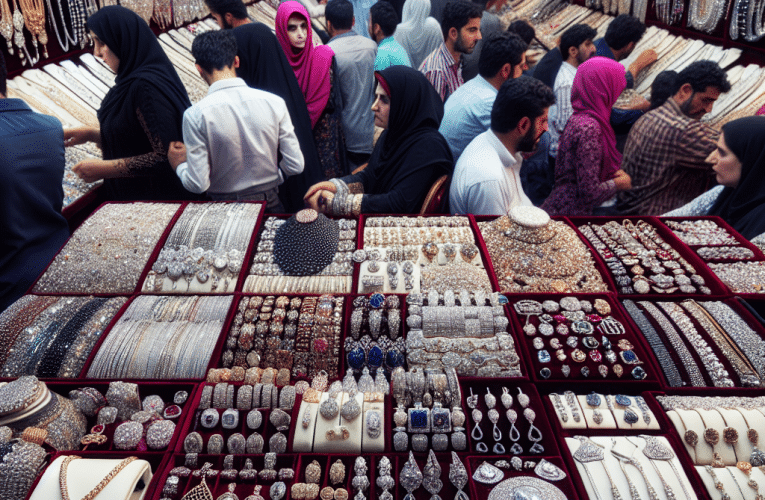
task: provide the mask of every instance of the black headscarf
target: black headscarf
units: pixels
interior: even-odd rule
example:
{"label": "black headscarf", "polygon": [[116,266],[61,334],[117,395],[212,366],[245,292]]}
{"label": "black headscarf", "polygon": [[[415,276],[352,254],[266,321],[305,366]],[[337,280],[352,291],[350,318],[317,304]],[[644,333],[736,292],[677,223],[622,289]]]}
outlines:
{"label": "black headscarf", "polygon": [[738,184],[735,188],[725,187],[707,215],[719,215],[748,240],[765,232],[765,171],[765,116],[751,116],[728,122],[722,129],[726,145],[736,156],[742,164],[742,173]]}
{"label": "black headscarf", "polygon": [[[132,157],[156,152],[154,145],[161,149],[160,156],[165,155],[170,142],[182,140],[182,119],[184,111],[191,105],[186,91],[172,64],[162,49],[154,34],[144,20],[132,11],[122,6],[107,6],[92,15],[87,22],[87,29],[93,31],[120,60],[115,84],[106,95],[97,114],[101,130],[103,157],[108,160]],[[107,197],[114,199],[183,199],[191,196],[183,187],[165,158],[136,173],[140,178],[106,179]],[[143,116],[143,124],[138,116],[138,111]]]}
{"label": "black headscarf", "polygon": [[285,100],[304,158],[305,166],[302,174],[287,178],[280,191],[280,197],[288,211],[294,212],[303,208],[303,196],[311,185],[324,180],[320,161],[313,137],[311,122],[303,94],[293,71],[274,33],[263,23],[248,23],[233,29],[237,41],[240,64],[236,74],[245,81],[248,86],[276,94]]}
{"label": "black headscarf", "polygon": [[366,169],[360,173],[358,178],[350,178],[349,182],[363,182],[366,195],[384,195],[394,192],[393,199],[384,200],[371,196],[365,196],[361,211],[379,213],[412,213],[417,211],[433,182],[442,175],[451,173],[453,166],[453,157],[446,141],[438,130],[444,111],[441,98],[421,72],[399,64],[374,74],[390,97],[390,109],[388,127],[379,138]]}

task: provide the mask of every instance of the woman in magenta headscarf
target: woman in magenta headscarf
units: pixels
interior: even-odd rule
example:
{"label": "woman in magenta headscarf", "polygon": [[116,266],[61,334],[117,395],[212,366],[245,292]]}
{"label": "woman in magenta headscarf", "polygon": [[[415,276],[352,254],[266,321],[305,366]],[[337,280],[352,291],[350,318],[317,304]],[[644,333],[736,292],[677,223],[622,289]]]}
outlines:
{"label": "woman in magenta headscarf", "polygon": [[314,138],[321,162],[324,175],[327,179],[346,174],[345,147],[342,134],[339,100],[335,99],[338,89],[333,89],[334,69],[334,52],[329,46],[321,45],[314,48],[310,18],[304,6],[296,1],[286,1],[279,6],[275,20],[276,36],[294,72],[304,96],[312,126]]}
{"label": "woman in magenta headscarf", "polygon": [[610,110],[626,86],[624,67],[615,61],[604,57],[594,57],[578,66],[571,93],[571,104],[575,112],[568,121],[561,136],[555,171],[555,185],[552,192],[541,207],[551,215],[593,215],[593,211],[604,202],[614,197],[617,191],[631,188],[631,178],[620,168],[621,156],[616,147],[615,134],[610,124]]}

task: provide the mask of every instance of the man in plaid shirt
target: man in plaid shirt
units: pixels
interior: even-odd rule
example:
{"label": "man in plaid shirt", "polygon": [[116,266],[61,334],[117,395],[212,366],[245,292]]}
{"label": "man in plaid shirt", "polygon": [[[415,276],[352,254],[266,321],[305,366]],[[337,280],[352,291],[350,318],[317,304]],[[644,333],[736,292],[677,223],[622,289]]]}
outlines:
{"label": "man in plaid shirt", "polygon": [[720,94],[731,90],[725,72],[713,61],[696,61],[680,72],[675,83],[676,93],[661,106],[647,113],[638,120],[630,131],[623,155],[622,168],[632,179],[632,189],[618,193],[618,209],[625,215],[659,215],[685,204],[707,189],[713,166],[705,160],[715,148],[720,133],[699,120],[710,111]]}

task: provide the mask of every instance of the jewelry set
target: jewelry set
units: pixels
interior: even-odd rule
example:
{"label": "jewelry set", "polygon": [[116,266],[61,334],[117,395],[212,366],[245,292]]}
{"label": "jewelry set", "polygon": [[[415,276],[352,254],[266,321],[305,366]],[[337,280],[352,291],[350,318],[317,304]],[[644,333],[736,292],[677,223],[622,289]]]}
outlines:
{"label": "jewelry set", "polygon": [[388,374],[394,369],[405,364],[406,346],[402,333],[402,314],[400,300],[397,295],[384,296],[380,293],[374,293],[368,297],[360,296],[353,299],[353,311],[350,317],[349,336],[346,337],[344,347],[348,370],[358,374],[364,373],[359,380],[365,379],[363,392],[369,386],[372,374],[374,376],[373,384],[388,385]]}
{"label": "jewelry set", "polygon": [[467,450],[467,441],[465,425],[466,418],[461,406],[461,392],[455,370],[447,367],[442,371],[424,371],[418,367],[406,372],[401,368],[396,368],[391,375],[392,394],[396,404],[396,410],[393,416],[394,427],[393,447],[396,452],[404,452],[410,449],[417,452],[426,452],[429,448],[437,452],[447,451],[450,445],[452,450],[461,451]]}
{"label": "jewelry set", "polygon": [[[619,379],[625,372],[624,364],[634,380],[644,380],[648,375],[636,347],[629,339],[623,323],[611,315],[611,305],[603,299],[589,300],[568,296],[557,301],[553,300],[538,301],[526,299],[515,302],[512,307],[520,318],[525,317],[525,323],[522,328],[526,336],[532,339],[532,345],[536,350],[536,364],[541,367],[538,372],[542,379],[557,378],[569,378],[572,373],[571,365],[567,363],[568,358],[582,367],[574,371],[574,377],[588,378],[595,369],[601,377],[606,378],[612,373]],[[553,351],[560,368],[553,368],[547,365],[554,361],[549,351]]]}
{"label": "jewelry set", "polygon": [[144,292],[189,293],[219,293],[234,292],[246,252],[261,209],[261,204],[251,203],[213,203],[193,204],[187,206],[171,230],[166,242],[148,274],[143,286]]}
{"label": "jewelry set", "polygon": [[659,235],[655,227],[642,220],[625,219],[621,225],[614,220],[601,225],[589,223],[578,228],[603,259],[621,294],[646,294],[650,293],[665,294],[695,294],[699,293],[708,295],[712,293],[702,276],[696,273],[696,269]]}
{"label": "jewelry set", "polygon": [[447,291],[441,294],[434,290],[423,293],[410,293],[407,297],[407,321],[408,330],[406,340],[407,363],[409,367],[430,370],[442,370],[446,367],[454,368],[460,376],[499,377],[521,377],[520,359],[516,351],[512,336],[507,332],[508,320],[504,311],[505,297],[495,293],[486,294],[478,289],[472,293],[464,289],[458,292]]}

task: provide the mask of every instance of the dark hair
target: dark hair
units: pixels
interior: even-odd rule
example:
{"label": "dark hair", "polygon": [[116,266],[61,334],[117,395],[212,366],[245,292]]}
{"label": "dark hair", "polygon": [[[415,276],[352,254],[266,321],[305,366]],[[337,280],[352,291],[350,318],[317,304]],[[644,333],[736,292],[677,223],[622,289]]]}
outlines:
{"label": "dark hair", "polygon": [[196,63],[207,73],[212,73],[213,70],[221,70],[233,66],[238,51],[236,39],[232,30],[215,30],[201,33],[194,38],[192,45],[191,51]]}
{"label": "dark hair", "polygon": [[650,101],[650,109],[654,109],[664,104],[668,98],[676,93],[678,89],[677,83],[678,73],[671,70],[665,70],[656,76],[651,86]]}
{"label": "dark hair", "polygon": [[384,1],[382,2],[379,1],[371,6],[369,10],[372,24],[378,24],[380,27],[385,37],[393,35],[399,22],[399,19],[394,7],[389,3]]}
{"label": "dark hair", "polygon": [[446,41],[451,27],[456,28],[458,32],[472,19],[482,17],[481,8],[476,4],[462,0],[447,2],[443,10],[441,26],[443,35]]}
{"label": "dark hair", "polygon": [[606,44],[613,50],[620,50],[632,42],[636,44],[642,37],[646,30],[646,26],[637,18],[627,14],[620,14],[610,23],[604,36]]}
{"label": "dark hair", "polygon": [[556,101],[552,89],[533,77],[523,75],[515,79],[507,79],[500,88],[491,111],[491,130],[500,133],[506,133],[515,128],[523,117],[534,120],[543,114],[545,108],[549,108]]}
{"label": "dark hair", "polygon": [[326,3],[325,14],[325,20],[331,22],[335,29],[344,30],[351,29],[353,26],[354,16],[353,5],[347,0],[333,0]]}
{"label": "dark hair", "polygon": [[489,36],[484,42],[482,46],[478,64],[479,74],[485,78],[490,78],[496,75],[504,65],[508,63],[514,67],[520,64],[523,58],[523,54],[527,49],[528,45],[517,34],[508,32]]}
{"label": "dark hair", "polygon": [[0,52],[0,92],[3,96],[7,96],[7,69],[5,60],[4,56],[2,52]]}
{"label": "dark hair", "polygon": [[692,87],[694,92],[705,92],[708,86],[716,88],[722,93],[730,91],[731,86],[727,79],[726,73],[722,70],[718,64],[712,61],[704,60],[706,61],[696,61],[678,73],[676,88],[678,91],[682,85],[689,83]]}
{"label": "dark hair", "polygon": [[235,19],[244,19],[248,17],[246,7],[242,0],[204,0],[208,8],[213,12],[223,16],[227,13],[231,13]]}
{"label": "dark hair", "polygon": [[534,27],[524,20],[519,19],[512,22],[509,26],[507,32],[515,33],[521,37],[529,46],[536,36]]}
{"label": "dark hair", "polygon": [[561,37],[560,45],[560,49],[564,62],[569,56],[569,50],[571,47],[578,48],[580,45],[588,40],[593,40],[597,35],[597,31],[591,27],[585,24],[576,24],[565,31]]}

